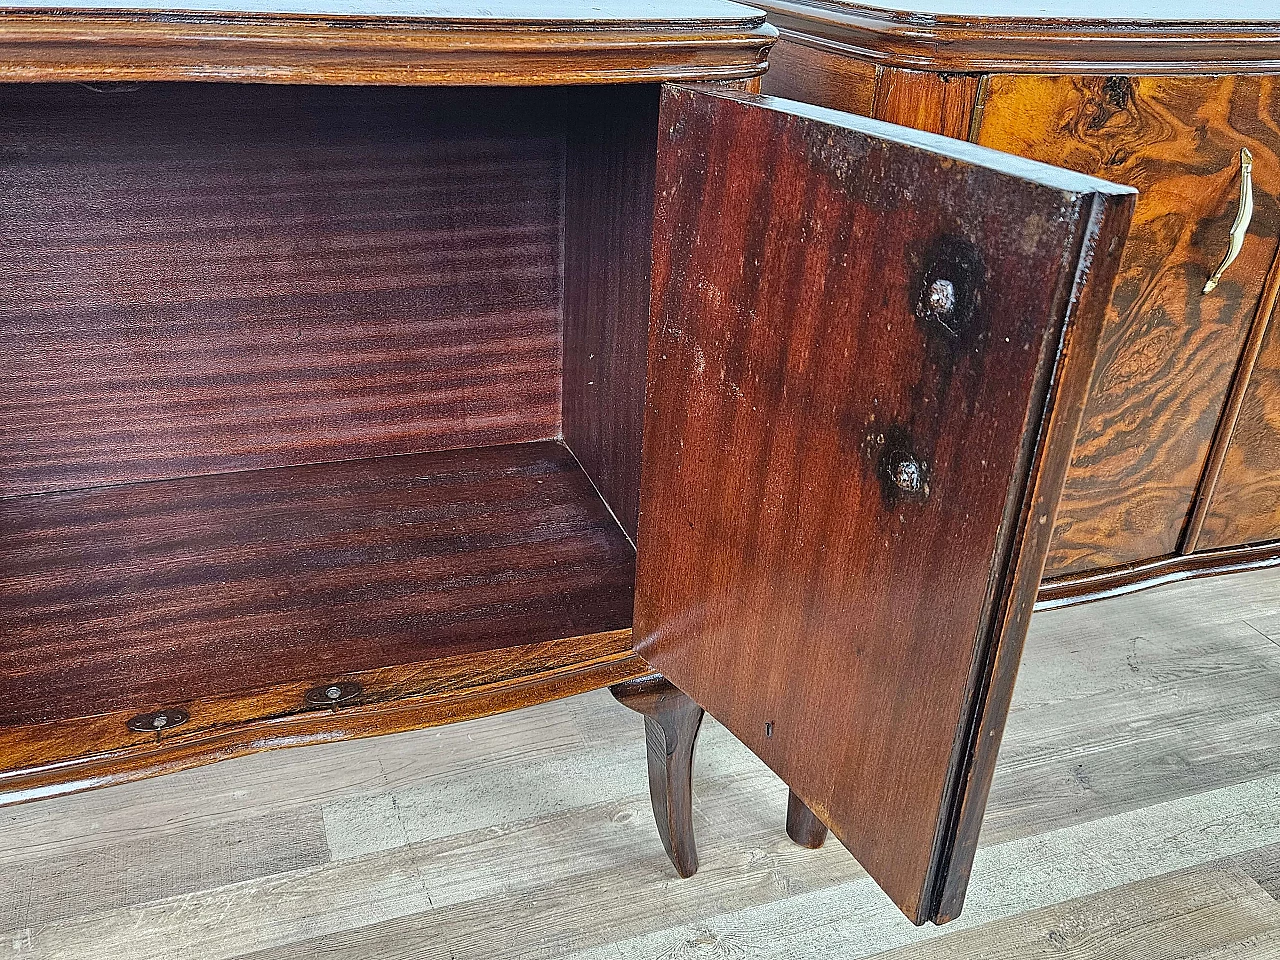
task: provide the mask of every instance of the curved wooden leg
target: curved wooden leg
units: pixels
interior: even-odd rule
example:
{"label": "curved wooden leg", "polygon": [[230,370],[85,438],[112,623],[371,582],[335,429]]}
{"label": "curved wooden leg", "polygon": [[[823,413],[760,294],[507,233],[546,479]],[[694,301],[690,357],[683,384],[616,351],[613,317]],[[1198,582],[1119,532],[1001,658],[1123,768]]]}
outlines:
{"label": "curved wooden leg", "polygon": [[697,704],[662,677],[654,676],[625,682],[610,689],[619,702],[643,715],[645,719],[648,775],[652,804],[659,834],[665,849],[679,876],[687,879],[697,871],[698,863],[692,820],[691,776],[694,744],[704,713]]}
{"label": "curved wooden leg", "polygon": [[787,833],[794,842],[806,848],[819,849],[827,839],[828,829],[812,812],[794,792],[789,792],[788,806],[786,824]]}

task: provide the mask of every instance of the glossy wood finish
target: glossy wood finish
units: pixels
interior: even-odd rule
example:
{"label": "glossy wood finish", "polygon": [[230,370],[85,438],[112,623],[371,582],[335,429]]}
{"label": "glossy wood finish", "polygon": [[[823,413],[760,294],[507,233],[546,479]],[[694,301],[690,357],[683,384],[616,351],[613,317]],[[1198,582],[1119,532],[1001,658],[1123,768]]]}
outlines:
{"label": "glossy wood finish", "polygon": [[0,228],[5,237],[0,324],[0,496],[134,480],[552,438],[559,434],[563,92],[312,89],[187,84],[99,92],[79,86],[0,86],[3,111]]}
{"label": "glossy wood finish", "polygon": [[1,503],[0,630],[5,664],[0,676],[0,725],[29,724],[128,710],[139,712],[293,681],[323,684],[351,673],[630,627],[634,560],[632,549],[570,454],[558,443],[548,442],[223,475],[9,499]]}
{"label": "glossy wood finish", "polygon": [[1226,573],[1243,572],[1280,566],[1280,541],[1251,546],[1176,555],[1047,581],[1042,585],[1035,610],[1051,609],[1133,593],[1175,582]]}
{"label": "glossy wood finish", "polygon": [[[1233,374],[1259,306],[1280,230],[1280,84],[1270,77],[1097,78],[998,76],[988,79],[974,138],[982,144],[1135,185],[1141,192],[1119,282],[1104,331],[1090,396],[1058,517],[1047,573],[1061,575],[1172,554],[1179,548]],[[1252,150],[1255,211],[1243,250],[1216,291],[1203,296],[1199,289],[1221,258],[1238,202],[1241,146]]]}
{"label": "glossy wood finish", "polygon": [[610,691],[621,703],[643,715],[645,720],[647,767],[651,801],[659,835],[666,852],[681,879],[693,876],[699,867],[692,818],[692,772],[693,752],[704,712],[695,702],[660,676],[649,676],[613,686]]}
{"label": "glossy wood finish", "polygon": [[637,87],[583,91],[572,100],[567,147],[565,184],[563,437],[634,541],[638,506],[648,330],[654,170],[657,133],[658,87]]}
{"label": "glossy wood finish", "polygon": [[761,92],[869,117],[874,115],[874,100],[878,68],[872,63],[818,47],[806,41],[805,37],[783,32],[770,55],[770,70],[761,80]]}
{"label": "glossy wood finish", "polygon": [[789,791],[786,821],[786,830],[789,837],[798,845],[811,849],[820,849],[825,842],[828,834],[828,829],[793,791]]}
{"label": "glossy wood finish", "polygon": [[125,724],[135,710],[108,712],[98,716],[22,727],[0,726],[0,807],[145,778],[262,751],[400,732],[485,716],[580,693],[648,674],[652,669],[630,651],[631,630],[620,630],[442,658],[425,663],[375,669],[345,675],[363,687],[364,695],[335,709],[316,708],[305,700],[310,681],[208,696],[190,705],[191,720],[177,729],[149,735],[134,733]]}
{"label": "glossy wood finish", "polygon": [[1280,72],[1280,33],[1273,10],[1264,0],[1244,0],[1212,10],[1196,0],[1176,0],[1155,4],[1127,1],[1107,6],[1073,0],[1046,3],[1033,0],[961,0],[875,4],[845,0],[760,0],[773,22],[787,35],[800,33],[831,49],[884,66],[947,73],[1179,74]]}
{"label": "glossy wood finish", "polygon": [[[1280,259],[1268,260],[1276,241],[1276,82],[1274,76],[1244,77],[1248,73],[1280,74],[1280,32],[1269,8],[1247,3],[1211,12],[1196,4],[1126,2],[1104,12],[1066,0],[1045,5],[1015,0],[915,0],[884,7],[841,0],[821,4],[783,0],[765,3],[781,33],[774,59],[791,67],[765,76],[764,91],[829,106],[858,103],[858,112],[968,139],[982,139],[984,124],[1000,133],[985,143],[1137,186],[1144,194],[1125,272],[1142,286],[1122,304],[1118,297],[1105,341],[1111,349],[1105,397],[1094,399],[1084,431],[1090,445],[1073,467],[1062,509],[1060,534],[1049,561],[1044,600],[1093,596],[1101,583],[1139,589],[1144,570],[1158,584],[1201,539],[1262,340]],[[1211,270],[1221,258],[1239,194],[1239,149],[1267,153],[1266,211],[1258,211],[1245,248],[1251,259],[1231,265],[1234,288],[1203,297],[1194,272]],[[1221,498],[1215,526],[1238,528],[1221,540],[1205,538],[1205,548],[1255,540],[1274,528],[1265,492],[1246,505],[1261,514],[1255,524]],[[1231,468],[1260,490],[1267,470],[1236,463]],[[972,85],[974,102],[948,96],[957,83]],[[1264,440],[1249,459],[1261,465],[1268,457]],[[1236,569],[1223,550],[1214,550],[1227,569]],[[1205,560],[1188,566],[1202,572]]]}
{"label": "glossy wood finish", "polygon": [[[1196,494],[1181,546],[1182,553],[1194,553],[1202,539],[1206,519],[1215,505],[1215,493],[1241,413],[1252,386],[1251,382],[1265,341],[1271,318],[1280,297],[1280,252],[1278,252],[1265,285],[1260,305],[1250,329],[1218,423],[1200,485]],[[1275,538],[1280,539],[1280,531]]]}
{"label": "glossy wood finish", "polygon": [[[697,826],[702,868],[694,882],[677,882],[653,830],[638,741],[640,720],[602,691],[444,729],[292,750],[4,811],[0,842],[0,926],[24,946],[12,960],[429,960],[448,946],[452,960],[657,960],[858,960],[1272,960],[1280,919],[1280,746],[1280,650],[1263,633],[1280,640],[1280,578],[1264,573],[1174,587],[1034,618],[964,921],[944,928],[912,928],[836,842],[814,852],[792,845],[781,833],[788,797],[773,774],[717,723],[705,722],[697,743]],[[1234,900],[1242,886],[1223,877],[1238,865],[1257,878],[1251,898]]]}
{"label": "glossy wood finish", "polygon": [[830,50],[810,36],[785,31],[771,58],[771,71],[761,80],[764,93],[841,110],[960,139],[969,139],[982,79],[979,75],[943,74],[879,65],[850,57],[849,52]]}
{"label": "glossy wood finish", "polygon": [[878,68],[872,114],[875,118],[959,139],[969,139],[970,129],[981,78],[969,75],[945,76],[925,72],[882,67]]}
{"label": "glossy wood finish", "polygon": [[719,0],[659,0],[655,2],[563,0],[518,0],[496,3],[307,2],[189,2],[178,5],[141,0],[112,8],[86,0],[50,6],[41,2],[7,4],[0,11],[6,27],[0,37],[0,80],[11,82],[77,81],[81,82],[183,80],[315,84],[545,85],[752,77],[767,69],[767,51],[777,34],[757,9]]}
{"label": "glossy wood finish", "polygon": [[1280,540],[1280,322],[1273,311],[1256,361],[1250,369],[1246,388],[1225,449],[1221,470],[1218,474],[1195,545],[1196,549],[1210,549]]}
{"label": "glossy wood finish", "polygon": [[1039,580],[1053,514],[1132,200],[1132,191],[947,140],[785,101],[674,87],[664,92],[659,151],[651,340],[635,623],[637,652],[712,713],[783,777],[915,922],[949,919],[959,909],[1021,644]]}

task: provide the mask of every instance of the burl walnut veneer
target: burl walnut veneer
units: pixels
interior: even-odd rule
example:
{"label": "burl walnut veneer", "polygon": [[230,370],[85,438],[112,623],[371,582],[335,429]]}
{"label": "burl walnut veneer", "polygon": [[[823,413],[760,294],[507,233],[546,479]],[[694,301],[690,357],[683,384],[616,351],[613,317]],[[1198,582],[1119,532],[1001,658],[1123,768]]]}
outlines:
{"label": "burl walnut veneer", "polygon": [[695,871],[690,763],[704,707],[753,749],[792,787],[787,828],[797,842],[816,847],[830,828],[916,923],[959,913],[1012,685],[1133,204],[1131,189],[917,131],[749,93],[775,35],[759,12],[725,2],[571,5],[509,0],[480,9],[397,4],[6,7],[0,18],[0,230],[0,803],[20,802],[268,749],[447,723],[605,686],[645,716],[650,780],[661,837],[679,873]]}
{"label": "burl walnut veneer", "polygon": [[1140,191],[1129,241],[1102,333],[1098,360],[1055,526],[1041,597],[1044,606],[1072,602],[1188,576],[1280,563],[1280,339],[1275,320],[1280,273],[1280,13],[1274,3],[1247,0],[1215,8],[1195,2],[1087,4],[1074,0],[918,0],[880,5],[849,0],[760,0],[781,31],[764,91],[906,124],[1135,186]]}

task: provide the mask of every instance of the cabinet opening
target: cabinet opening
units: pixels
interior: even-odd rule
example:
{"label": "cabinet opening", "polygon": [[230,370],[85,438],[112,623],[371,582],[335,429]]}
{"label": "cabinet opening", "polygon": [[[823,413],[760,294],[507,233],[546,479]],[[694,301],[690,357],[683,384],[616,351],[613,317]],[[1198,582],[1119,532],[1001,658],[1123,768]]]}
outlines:
{"label": "cabinet opening", "polygon": [[0,331],[0,726],[155,709],[267,686],[312,681],[617,630],[619,652],[629,648],[646,333],[657,87],[485,89],[327,87],[193,84],[6,85],[0,160],[0,228],[6,240]]}

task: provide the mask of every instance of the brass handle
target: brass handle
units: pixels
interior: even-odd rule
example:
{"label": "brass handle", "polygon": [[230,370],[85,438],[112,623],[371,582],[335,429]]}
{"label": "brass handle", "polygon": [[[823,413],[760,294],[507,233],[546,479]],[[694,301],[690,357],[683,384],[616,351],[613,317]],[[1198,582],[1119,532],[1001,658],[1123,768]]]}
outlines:
{"label": "brass handle", "polygon": [[1241,191],[1239,208],[1231,230],[1229,248],[1221,263],[1204,285],[1202,294],[1207,294],[1215,289],[1224,273],[1238,255],[1243,245],[1253,212],[1252,169],[1253,159],[1249,149],[1243,148],[1240,155],[1241,171]]}

